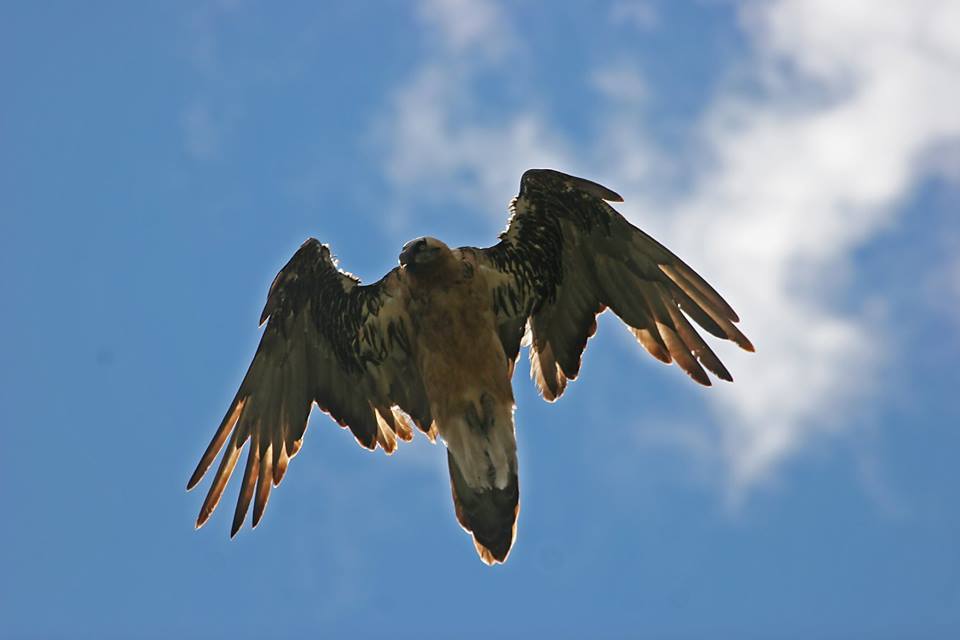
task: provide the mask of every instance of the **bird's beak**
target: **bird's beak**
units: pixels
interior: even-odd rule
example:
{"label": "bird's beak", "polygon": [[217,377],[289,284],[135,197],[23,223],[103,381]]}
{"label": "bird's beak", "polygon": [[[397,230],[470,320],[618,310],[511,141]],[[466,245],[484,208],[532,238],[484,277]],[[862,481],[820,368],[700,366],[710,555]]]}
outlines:
{"label": "bird's beak", "polygon": [[413,260],[414,250],[415,243],[409,243],[404,246],[401,253],[399,257],[399,262],[401,266],[407,266]]}
{"label": "bird's beak", "polygon": [[400,252],[400,266],[404,267],[413,262],[413,257],[416,253],[417,240],[412,240],[404,245]]}

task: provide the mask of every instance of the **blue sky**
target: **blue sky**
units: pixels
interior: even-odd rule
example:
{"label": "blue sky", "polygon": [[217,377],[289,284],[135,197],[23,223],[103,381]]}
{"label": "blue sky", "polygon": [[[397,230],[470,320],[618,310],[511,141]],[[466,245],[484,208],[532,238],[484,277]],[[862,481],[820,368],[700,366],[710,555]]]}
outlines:
{"label": "blue sky", "polygon": [[[489,636],[747,638],[945,638],[960,635],[960,412],[956,400],[960,326],[960,14],[954,2],[815,2],[424,2],[371,3],[5,3],[0,10],[0,194],[0,267],[4,312],[0,468],[5,518],[0,534],[0,634],[9,637]],[[518,541],[505,567],[482,566],[453,517],[443,451],[418,438],[390,458],[365,451],[317,412],[303,447],[258,529],[228,540],[229,508],[196,533],[192,525],[203,496],[182,487],[241,379],[259,337],[256,322],[272,276],[307,235],[329,243],[345,268],[371,282],[391,267],[406,239],[429,233],[455,244],[487,245],[502,227],[523,168],[549,165],[599,180],[627,197],[620,211],[680,253],[732,301],[758,351],[749,356],[718,346],[737,382],[705,390],[648,357],[605,315],[578,380],[557,405],[538,400],[522,363],[515,379],[522,499]]]}

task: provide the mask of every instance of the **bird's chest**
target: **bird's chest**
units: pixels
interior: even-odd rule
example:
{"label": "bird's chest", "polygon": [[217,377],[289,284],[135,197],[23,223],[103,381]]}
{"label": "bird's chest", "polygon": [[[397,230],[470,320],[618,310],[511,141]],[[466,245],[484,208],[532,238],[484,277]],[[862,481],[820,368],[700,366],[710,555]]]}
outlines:
{"label": "bird's chest", "polygon": [[506,359],[496,334],[494,317],[486,291],[471,281],[427,292],[417,300],[414,314],[417,319],[418,362],[429,394],[444,393],[460,394],[477,385],[486,387],[500,378],[506,378]]}
{"label": "bird's chest", "polygon": [[494,320],[488,301],[470,282],[430,291],[416,302],[415,316],[419,319],[419,340],[432,350],[442,349],[446,351],[453,349],[470,352],[475,351],[470,345],[476,345],[478,340],[483,340],[485,335],[494,331]]}

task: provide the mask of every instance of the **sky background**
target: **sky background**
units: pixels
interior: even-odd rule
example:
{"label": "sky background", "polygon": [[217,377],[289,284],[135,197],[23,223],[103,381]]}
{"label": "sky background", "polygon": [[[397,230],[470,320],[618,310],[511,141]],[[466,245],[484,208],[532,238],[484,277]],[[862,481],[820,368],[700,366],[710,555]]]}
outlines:
{"label": "sky background", "polygon": [[[960,638],[960,407],[957,396],[960,345],[960,3],[948,0],[832,1],[575,2],[426,0],[419,2],[182,2],[152,3],[4,2],[0,7],[0,291],[4,300],[0,424],[0,634],[4,637],[371,637]],[[619,211],[679,253],[732,302],[757,353],[715,345],[737,382],[706,389],[652,359],[607,315],[587,351],[581,378],[553,406],[538,400],[523,358],[515,379],[522,501],[517,543],[506,566],[486,568],[453,518],[444,452],[419,436],[390,458],[366,451],[317,411],[303,446],[257,530],[227,539],[236,485],[204,530],[192,530],[204,491],[185,494],[184,485],[232,397],[259,339],[257,321],[271,278],[308,235],[329,243],[345,268],[370,283],[392,267],[405,241],[428,233],[453,244],[492,244],[524,168],[549,166],[598,180],[626,197]]]}

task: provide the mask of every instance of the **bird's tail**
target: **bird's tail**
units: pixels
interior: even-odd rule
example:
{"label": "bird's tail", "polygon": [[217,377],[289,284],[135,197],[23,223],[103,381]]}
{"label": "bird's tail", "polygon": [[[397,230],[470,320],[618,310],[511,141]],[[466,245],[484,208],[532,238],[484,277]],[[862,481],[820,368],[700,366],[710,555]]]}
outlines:
{"label": "bird's tail", "polygon": [[515,463],[509,473],[506,484],[503,488],[492,487],[482,488],[474,488],[469,485],[452,454],[448,450],[448,461],[453,499],[457,518],[462,527],[472,535],[476,549],[482,560],[489,565],[505,562],[515,539],[517,518],[519,511],[519,494],[518,477]]}

